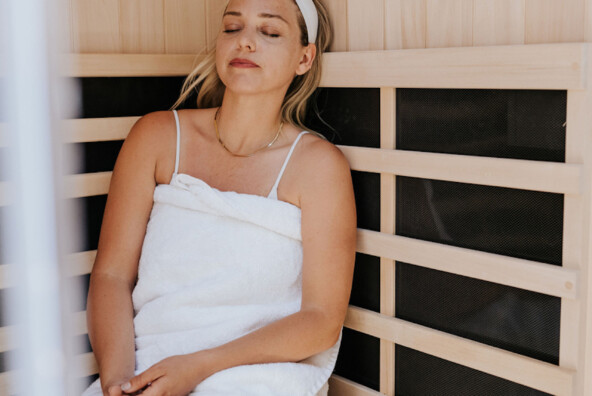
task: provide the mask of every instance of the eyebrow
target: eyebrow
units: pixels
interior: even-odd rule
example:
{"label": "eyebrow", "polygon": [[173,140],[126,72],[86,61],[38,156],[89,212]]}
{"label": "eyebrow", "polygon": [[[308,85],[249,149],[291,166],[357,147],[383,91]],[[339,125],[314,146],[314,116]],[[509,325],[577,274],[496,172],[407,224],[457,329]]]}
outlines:
{"label": "eyebrow", "polygon": [[[283,21],[287,24],[289,24],[287,20],[285,19],[280,15],[276,14],[265,13],[261,13],[257,16],[264,18],[275,18],[279,19]],[[239,12],[235,11],[227,11],[222,15],[224,16],[228,15],[237,16],[241,16],[243,15]]]}

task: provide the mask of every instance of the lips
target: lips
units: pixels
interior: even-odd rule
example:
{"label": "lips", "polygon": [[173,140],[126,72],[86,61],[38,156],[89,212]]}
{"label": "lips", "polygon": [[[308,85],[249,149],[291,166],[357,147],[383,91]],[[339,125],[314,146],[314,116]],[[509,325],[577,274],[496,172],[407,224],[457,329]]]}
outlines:
{"label": "lips", "polygon": [[230,65],[236,67],[248,68],[259,67],[257,64],[247,59],[237,58],[234,59],[230,61]]}

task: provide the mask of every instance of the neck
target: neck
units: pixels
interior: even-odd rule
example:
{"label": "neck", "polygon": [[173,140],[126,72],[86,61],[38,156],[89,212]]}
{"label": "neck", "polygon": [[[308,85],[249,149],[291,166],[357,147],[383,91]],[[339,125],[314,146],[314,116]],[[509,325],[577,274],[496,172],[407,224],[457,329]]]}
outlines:
{"label": "neck", "polygon": [[272,141],[277,134],[281,119],[280,113],[282,101],[275,98],[263,98],[256,96],[238,96],[228,92],[224,95],[217,122],[220,135],[225,145],[234,153],[249,154]]}

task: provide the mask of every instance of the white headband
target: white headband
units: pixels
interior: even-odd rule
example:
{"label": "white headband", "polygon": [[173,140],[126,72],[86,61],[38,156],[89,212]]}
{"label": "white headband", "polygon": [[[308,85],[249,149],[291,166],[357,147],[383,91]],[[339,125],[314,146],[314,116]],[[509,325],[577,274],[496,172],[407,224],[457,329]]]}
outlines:
{"label": "white headband", "polygon": [[318,26],[318,15],[317,10],[314,4],[313,0],[295,0],[303,16],[307,26],[308,35],[308,39],[309,43],[315,43],[317,34]]}

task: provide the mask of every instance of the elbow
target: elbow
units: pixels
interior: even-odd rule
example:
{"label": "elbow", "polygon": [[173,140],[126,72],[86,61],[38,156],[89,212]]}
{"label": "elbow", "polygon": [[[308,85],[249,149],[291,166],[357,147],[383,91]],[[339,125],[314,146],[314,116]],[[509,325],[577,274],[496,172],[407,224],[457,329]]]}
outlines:
{"label": "elbow", "polygon": [[343,321],[335,315],[333,315],[321,310],[315,310],[310,317],[314,327],[316,330],[316,337],[317,339],[319,352],[325,351],[335,345],[339,341],[343,326]]}

